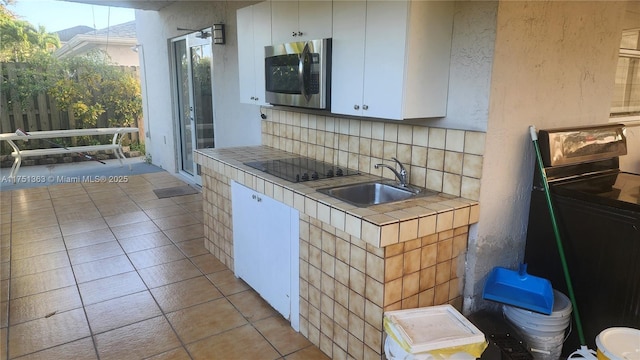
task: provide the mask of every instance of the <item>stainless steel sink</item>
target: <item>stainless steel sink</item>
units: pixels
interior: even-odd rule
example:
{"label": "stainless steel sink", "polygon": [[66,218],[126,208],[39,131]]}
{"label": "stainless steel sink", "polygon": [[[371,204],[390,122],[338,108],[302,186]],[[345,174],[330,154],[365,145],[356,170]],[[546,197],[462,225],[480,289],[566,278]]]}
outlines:
{"label": "stainless steel sink", "polygon": [[411,186],[403,187],[396,185],[392,183],[375,181],[371,182],[351,184],[319,189],[318,191],[343,201],[360,207],[364,207],[381,204],[406,200],[414,198],[437,194],[437,192]]}

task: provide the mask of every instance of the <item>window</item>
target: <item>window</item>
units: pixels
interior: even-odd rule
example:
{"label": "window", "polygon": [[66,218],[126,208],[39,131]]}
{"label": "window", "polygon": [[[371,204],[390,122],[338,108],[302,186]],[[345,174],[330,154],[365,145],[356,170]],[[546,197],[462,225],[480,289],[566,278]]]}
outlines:
{"label": "window", "polygon": [[640,29],[623,31],[616,73],[614,93],[611,108],[611,119],[617,121],[635,121],[640,120]]}

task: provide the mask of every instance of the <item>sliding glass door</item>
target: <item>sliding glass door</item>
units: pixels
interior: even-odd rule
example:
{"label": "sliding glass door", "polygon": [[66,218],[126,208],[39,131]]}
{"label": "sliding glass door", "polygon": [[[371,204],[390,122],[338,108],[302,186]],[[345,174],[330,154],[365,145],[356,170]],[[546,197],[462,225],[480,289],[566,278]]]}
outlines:
{"label": "sliding glass door", "polygon": [[180,172],[193,178],[196,183],[201,184],[200,167],[194,162],[193,153],[195,149],[211,148],[215,147],[214,132],[213,105],[211,76],[212,70],[212,50],[210,34],[211,29],[205,29],[173,40],[172,44],[174,60],[176,96],[177,131],[179,140],[178,155]]}

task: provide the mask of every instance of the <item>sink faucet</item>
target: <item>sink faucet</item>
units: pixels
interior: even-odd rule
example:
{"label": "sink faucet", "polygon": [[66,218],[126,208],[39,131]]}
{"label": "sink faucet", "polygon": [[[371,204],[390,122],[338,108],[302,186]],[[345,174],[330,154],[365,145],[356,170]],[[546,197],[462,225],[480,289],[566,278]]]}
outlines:
{"label": "sink faucet", "polygon": [[400,168],[400,172],[399,172],[393,167],[386,164],[378,164],[374,165],[374,168],[377,169],[382,166],[387,168],[391,170],[395,175],[398,179],[400,186],[405,187],[407,187],[408,183],[407,182],[407,172],[405,168],[401,162],[396,158],[392,156],[392,160],[393,160],[398,164]]}

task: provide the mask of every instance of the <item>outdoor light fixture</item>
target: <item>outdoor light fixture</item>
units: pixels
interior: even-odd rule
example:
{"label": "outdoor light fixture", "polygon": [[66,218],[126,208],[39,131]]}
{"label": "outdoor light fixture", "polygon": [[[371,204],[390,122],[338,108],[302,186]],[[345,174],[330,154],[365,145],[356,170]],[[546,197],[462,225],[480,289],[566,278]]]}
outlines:
{"label": "outdoor light fixture", "polygon": [[213,27],[213,44],[225,44],[225,25],[223,24],[214,24]]}

